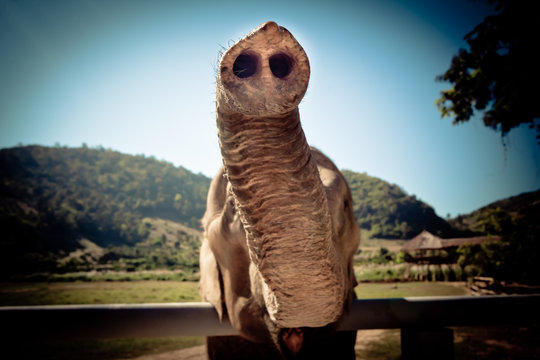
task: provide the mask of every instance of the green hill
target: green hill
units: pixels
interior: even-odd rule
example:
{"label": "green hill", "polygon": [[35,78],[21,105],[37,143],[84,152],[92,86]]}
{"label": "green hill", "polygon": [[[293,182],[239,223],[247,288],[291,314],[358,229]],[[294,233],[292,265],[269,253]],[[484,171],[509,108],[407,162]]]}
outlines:
{"label": "green hill", "polygon": [[135,245],[147,240],[152,228],[143,218],[162,218],[194,228],[199,228],[199,220],[204,213],[206,193],[211,179],[165,162],[142,156],[133,156],[106,149],[74,148],[55,148],[35,146],[0,150],[0,223],[4,231],[0,243],[0,269],[3,273],[40,271],[54,268],[58,259],[81,247],[80,239],[86,239],[100,247]]}
{"label": "green hill", "polygon": [[500,235],[517,226],[521,227],[534,228],[536,233],[540,235],[540,190],[525,193],[495,202],[481,208],[465,215],[460,215],[450,220],[450,224],[455,228],[462,231],[468,231],[472,233],[490,235]]}
{"label": "green hill", "polygon": [[[34,146],[0,149],[0,224],[4,230],[0,240],[0,270],[2,274],[99,269],[135,270],[161,268],[186,269],[196,270],[198,264],[198,249],[200,241],[199,220],[204,212],[210,179],[169,163],[140,155],[133,156],[102,148],[69,148]],[[463,232],[481,232],[482,216],[473,214],[453,220],[451,225],[437,215],[430,206],[403,191],[400,187],[365,174],[343,171],[352,191],[355,215],[360,225],[373,238],[412,238],[424,229],[443,237],[456,235],[456,230]],[[523,209],[507,206],[503,202],[494,206],[500,214],[507,211],[521,213]],[[529,198],[522,198],[521,203],[529,203]],[[537,215],[538,201],[535,210]]]}
{"label": "green hill", "polygon": [[354,213],[361,228],[368,230],[371,237],[384,238],[409,239],[415,236],[423,230],[427,230],[442,237],[453,235],[454,231],[446,221],[438,216],[430,206],[412,196],[408,195],[398,186],[368,175],[344,170],[343,173],[351,189],[354,207]]}

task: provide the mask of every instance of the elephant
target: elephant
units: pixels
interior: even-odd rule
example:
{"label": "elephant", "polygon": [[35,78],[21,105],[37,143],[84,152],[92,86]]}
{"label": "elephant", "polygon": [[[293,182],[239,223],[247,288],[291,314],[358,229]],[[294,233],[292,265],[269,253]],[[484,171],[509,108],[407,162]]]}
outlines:
{"label": "elephant", "polygon": [[216,77],[216,121],[223,166],[210,184],[207,200],[207,208],[202,220],[204,232],[200,253],[200,293],[202,300],[212,303],[221,319],[228,319],[239,335],[207,338],[208,358],[213,359],[278,359],[335,358],[354,359],[355,332],[338,332],[336,328],[355,297],[354,288],[356,284],[352,260],[360,241],[360,231],[355,218],[350,190],[343,176],[331,160],[318,150],[308,145],[300,121],[298,106],[307,89],[310,73],[309,61],[303,49],[289,31],[272,21],[262,24],[222,54]]}

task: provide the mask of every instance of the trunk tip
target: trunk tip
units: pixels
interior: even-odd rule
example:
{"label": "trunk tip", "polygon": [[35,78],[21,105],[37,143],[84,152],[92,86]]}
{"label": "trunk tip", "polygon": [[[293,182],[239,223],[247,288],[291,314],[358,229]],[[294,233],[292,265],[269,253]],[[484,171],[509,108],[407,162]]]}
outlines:
{"label": "trunk tip", "polygon": [[273,21],[267,21],[260,25],[254,32],[258,31],[256,30],[270,31],[274,31],[274,32],[279,30],[279,27],[277,23]]}

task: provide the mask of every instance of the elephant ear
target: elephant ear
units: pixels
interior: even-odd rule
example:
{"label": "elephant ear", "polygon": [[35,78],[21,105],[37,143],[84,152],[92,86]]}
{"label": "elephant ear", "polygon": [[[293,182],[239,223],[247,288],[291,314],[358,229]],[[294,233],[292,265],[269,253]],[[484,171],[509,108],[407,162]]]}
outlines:
{"label": "elephant ear", "polygon": [[200,294],[203,301],[210,302],[215,308],[218,313],[220,320],[223,320],[223,306],[222,279],[216,259],[210,248],[208,240],[205,238],[202,243],[200,253],[200,267],[201,271],[200,280]]}

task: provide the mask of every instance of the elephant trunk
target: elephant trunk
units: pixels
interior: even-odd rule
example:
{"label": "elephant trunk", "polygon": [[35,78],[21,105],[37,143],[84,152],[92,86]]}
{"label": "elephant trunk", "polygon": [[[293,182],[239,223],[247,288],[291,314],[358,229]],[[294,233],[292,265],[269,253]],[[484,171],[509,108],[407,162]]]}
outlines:
{"label": "elephant trunk", "polygon": [[341,268],[333,241],[332,225],[325,192],[300,123],[298,105],[307,88],[310,72],[308,59],[302,48],[288,31],[272,22],[267,22],[238,42],[223,55],[218,71],[216,95],[217,103],[217,120],[222,157],[240,217],[247,234],[247,241],[251,259],[261,280],[265,305],[271,319],[281,328],[320,327],[336,321],[341,314],[346,294],[346,277]]}

